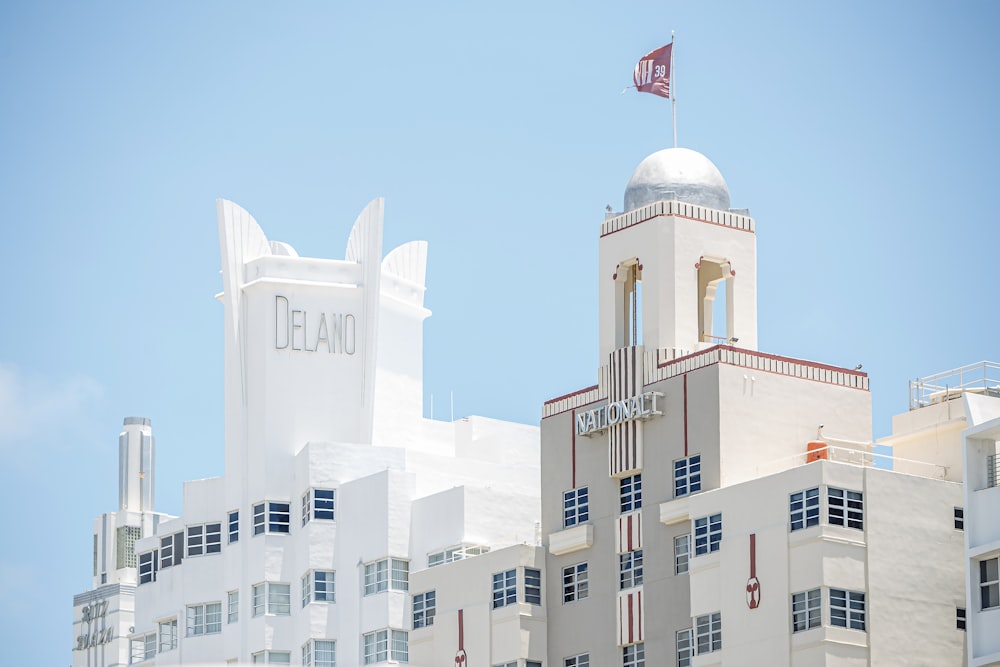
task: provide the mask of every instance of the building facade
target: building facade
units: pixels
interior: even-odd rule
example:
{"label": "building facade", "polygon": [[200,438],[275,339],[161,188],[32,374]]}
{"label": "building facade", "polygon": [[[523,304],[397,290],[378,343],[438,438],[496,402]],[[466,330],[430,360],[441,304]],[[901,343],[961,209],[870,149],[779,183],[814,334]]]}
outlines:
{"label": "building facade", "polygon": [[868,376],[861,372],[757,351],[755,222],[745,211],[730,208],[727,184],[709,159],[683,148],[653,153],[638,166],[627,187],[624,213],[609,213],[600,230],[598,275],[600,344],[596,385],[545,403],[542,422],[542,529],[546,548],[548,664],[569,667],[584,665],[779,665],[962,665],[965,640],[957,619],[966,597],[961,566],[963,535],[953,523],[962,498],[959,442],[935,453],[919,428],[893,434],[930,458],[901,471],[873,454]]}

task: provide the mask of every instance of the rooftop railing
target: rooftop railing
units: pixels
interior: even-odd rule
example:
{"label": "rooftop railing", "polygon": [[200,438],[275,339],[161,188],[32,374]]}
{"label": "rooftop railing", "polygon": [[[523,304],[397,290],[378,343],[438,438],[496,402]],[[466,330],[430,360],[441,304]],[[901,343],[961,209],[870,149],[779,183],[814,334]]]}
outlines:
{"label": "rooftop railing", "polygon": [[758,476],[769,475],[817,460],[824,460],[864,467],[876,468],[933,479],[947,479],[948,467],[937,464],[898,457],[873,451],[865,447],[846,447],[827,444],[825,447],[774,460],[757,467]]}
{"label": "rooftop railing", "polygon": [[909,381],[909,409],[913,410],[933,404],[940,403],[956,398],[965,393],[978,393],[1000,398],[1000,363],[983,361],[914,380]]}

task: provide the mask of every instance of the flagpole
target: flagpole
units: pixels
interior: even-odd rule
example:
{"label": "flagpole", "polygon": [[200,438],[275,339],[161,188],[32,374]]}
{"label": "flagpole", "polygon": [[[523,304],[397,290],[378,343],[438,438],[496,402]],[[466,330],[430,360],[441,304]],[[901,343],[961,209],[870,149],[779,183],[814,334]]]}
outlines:
{"label": "flagpole", "polygon": [[676,107],[676,96],[675,73],[674,75],[676,54],[673,48],[674,42],[674,32],[672,29],[671,34],[671,52],[670,65],[671,69],[670,76],[670,91],[672,103],[672,112],[673,140],[674,148],[677,148],[677,130]]}

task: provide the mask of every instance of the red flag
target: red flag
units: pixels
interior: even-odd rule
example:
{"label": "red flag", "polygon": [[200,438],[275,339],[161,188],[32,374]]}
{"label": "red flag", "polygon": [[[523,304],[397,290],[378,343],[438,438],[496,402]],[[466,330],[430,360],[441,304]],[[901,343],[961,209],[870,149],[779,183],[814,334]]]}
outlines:
{"label": "red flag", "polygon": [[645,55],[635,66],[633,78],[635,86],[639,92],[648,92],[666,98],[670,98],[670,85],[672,42]]}

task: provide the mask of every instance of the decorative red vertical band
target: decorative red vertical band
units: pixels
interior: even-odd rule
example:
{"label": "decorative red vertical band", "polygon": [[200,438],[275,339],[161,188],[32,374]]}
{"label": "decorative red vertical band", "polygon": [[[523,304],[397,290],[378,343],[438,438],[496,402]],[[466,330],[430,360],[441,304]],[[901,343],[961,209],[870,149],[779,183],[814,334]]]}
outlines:
{"label": "decorative red vertical band", "polygon": [[747,602],[748,606],[751,610],[759,608],[761,600],[761,588],[760,583],[756,576],[756,534],[750,534],[749,539],[750,571],[750,575],[746,587]]}
{"label": "decorative red vertical band", "polygon": [[687,373],[684,373],[683,378],[683,417],[684,439],[684,457],[688,457],[688,412],[687,389]]}
{"label": "decorative red vertical band", "polygon": [[466,667],[467,663],[467,656],[464,649],[464,609],[458,609],[458,648],[455,659],[455,665],[458,667]]}
{"label": "decorative red vertical band", "polygon": [[571,420],[570,424],[571,428],[571,464],[572,468],[571,472],[572,484],[571,488],[575,489],[577,485],[576,484],[576,409],[571,410]]}

